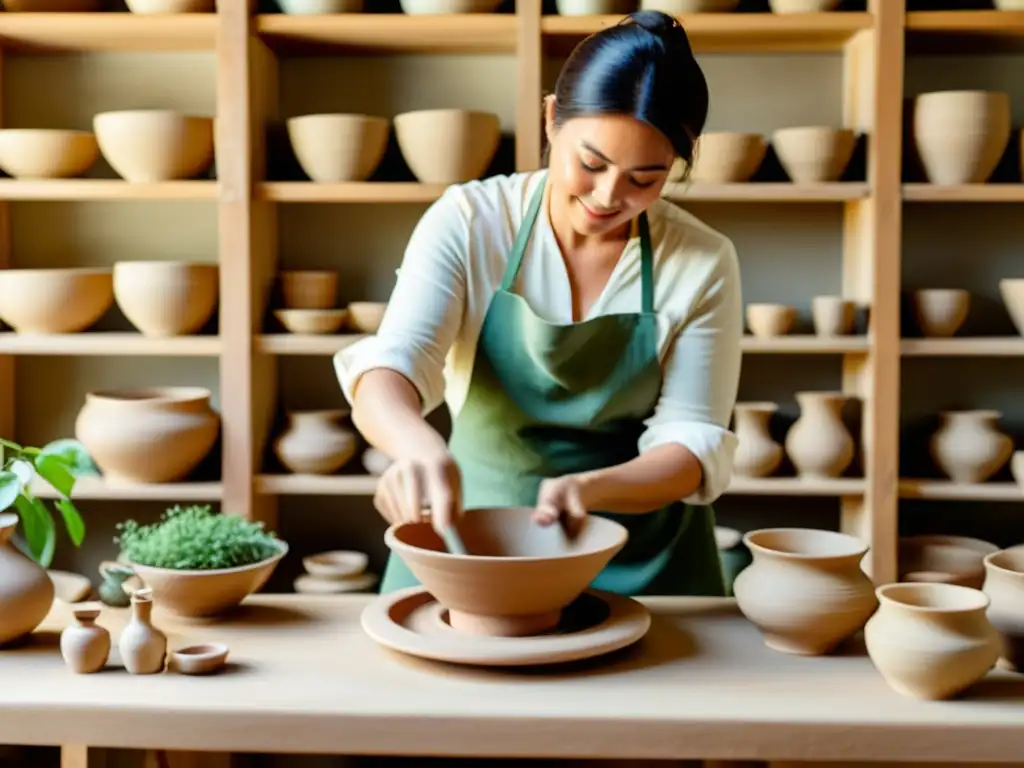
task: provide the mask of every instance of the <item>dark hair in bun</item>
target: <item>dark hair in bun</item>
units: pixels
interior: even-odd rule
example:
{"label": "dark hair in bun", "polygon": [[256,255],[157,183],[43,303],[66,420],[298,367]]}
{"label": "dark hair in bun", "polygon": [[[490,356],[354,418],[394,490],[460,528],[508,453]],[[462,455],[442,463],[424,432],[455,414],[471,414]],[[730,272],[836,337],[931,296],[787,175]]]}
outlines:
{"label": "dark hair in bun", "polygon": [[659,11],[640,11],[628,15],[619,24],[604,29],[584,39],[574,50],[563,67],[555,87],[555,122],[557,126],[574,117],[606,113],[627,114],[648,123],[663,133],[689,168],[692,164],[696,142],[704,127],[709,107],[709,94],[705,77],[693,54],[687,34],[676,18]]}

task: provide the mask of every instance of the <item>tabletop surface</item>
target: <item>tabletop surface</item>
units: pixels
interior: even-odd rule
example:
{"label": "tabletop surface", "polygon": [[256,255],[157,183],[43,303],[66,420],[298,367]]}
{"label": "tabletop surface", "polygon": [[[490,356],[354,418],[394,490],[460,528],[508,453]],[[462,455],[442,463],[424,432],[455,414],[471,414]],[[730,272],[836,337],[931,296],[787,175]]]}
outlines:
{"label": "tabletop surface", "polygon": [[182,621],[154,608],[153,621],[169,635],[169,650],[202,641],[222,641],[230,647],[229,666],[214,677],[191,677],[172,672],[134,677],[121,668],[116,646],[128,609],[105,609],[98,622],[112,631],[113,648],[107,668],[96,674],[73,675],[59,653],[59,631],[70,622],[69,606],[59,603],[25,646],[0,651],[0,742],[12,744],[78,744],[193,750],[485,756],[784,759],[876,759],[1009,760],[1024,755],[1024,678],[995,669],[964,698],[945,702],[922,702],[904,698],[887,687],[856,640],[834,656],[808,658],[771,652],[729,599],[657,598],[643,600],[654,612],[650,633],[637,645],[602,659],[551,669],[481,669],[420,660],[379,647],[361,630],[360,613],[374,596],[303,596],[254,595],[233,615],[214,621]]}

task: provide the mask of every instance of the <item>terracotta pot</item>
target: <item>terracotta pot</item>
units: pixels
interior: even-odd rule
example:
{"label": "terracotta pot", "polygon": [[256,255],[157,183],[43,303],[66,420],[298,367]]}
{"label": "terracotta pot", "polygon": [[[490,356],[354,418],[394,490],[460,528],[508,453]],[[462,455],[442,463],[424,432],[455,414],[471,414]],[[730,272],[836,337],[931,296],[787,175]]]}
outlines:
{"label": "terracotta pot", "polygon": [[170,110],[124,110],[96,114],[93,119],[93,126],[102,154],[116,173],[126,180],[133,182],[154,182],[193,178],[208,169],[214,158],[214,121],[211,117],[187,115]]}
{"label": "terracotta pot", "polygon": [[1024,335],[1024,279],[1001,279],[999,283],[1000,295],[1013,323],[1019,334]]}
{"label": "terracotta pot", "polygon": [[66,178],[81,176],[95,163],[99,156],[99,146],[93,133],[85,131],[52,129],[2,129],[0,133],[0,169],[16,178],[29,179]]}
{"label": "terracotta pot", "polygon": [[799,475],[808,477],[827,478],[838,477],[848,468],[854,457],[855,448],[854,441],[841,416],[842,406],[852,396],[839,392],[797,392],[795,397],[800,406],[801,414],[789,430],[784,443],[786,452]]}
{"label": "terracotta pot", "polygon": [[45,268],[41,269],[0,269],[0,318],[19,333],[74,333],[86,330],[98,321],[108,310],[114,301],[110,268]]}
{"label": "terracotta pot", "polygon": [[75,433],[109,482],[146,483],[167,483],[183,480],[207,455],[215,443],[219,430],[219,417],[210,407],[210,390],[197,387],[165,387],[147,389],[89,392],[76,420]]}
{"label": "terracotta pot", "polygon": [[962,411],[947,411],[940,414],[941,424],[929,441],[929,451],[934,462],[952,481],[959,483],[984,483],[1005,465],[1013,451],[1013,439],[998,429],[997,422],[1002,414],[997,410],[982,409]]}
{"label": "terracotta pot", "polygon": [[752,335],[758,338],[770,338],[784,335],[791,330],[796,318],[796,311],[795,307],[780,304],[766,303],[751,303],[746,306],[746,318],[748,327]]}
{"label": "terracotta pot", "polygon": [[498,115],[488,112],[459,109],[428,109],[401,113],[394,118],[395,135],[402,154],[411,171],[420,182],[435,184],[456,184],[479,178],[488,168],[499,146],[501,135]]}
{"label": "terracotta pot", "polygon": [[365,181],[374,173],[384,156],[390,131],[390,122],[385,118],[356,114],[311,114],[290,118],[286,123],[289,139],[297,160],[307,175],[315,182]]}
{"label": "terracotta pot", "polygon": [[963,289],[924,289],[913,292],[915,316],[922,334],[927,337],[951,337],[961,328],[967,317],[970,304],[970,292]]}
{"label": "terracotta pot", "polygon": [[877,606],[872,582],[859,566],[869,547],[854,536],[826,530],[789,528],[755,530],[746,534],[743,539],[753,557],[752,564],[740,572],[733,585],[738,606],[744,615],[759,628],[768,647],[781,652],[800,655],[820,655],[828,653],[859,630]]}
{"label": "terracotta pot", "polygon": [[704,133],[699,137],[691,178],[694,182],[719,183],[740,183],[748,181],[760,167],[767,151],[767,143],[762,135],[755,133],[722,131]]}
{"label": "terracotta pot", "polygon": [[944,91],[921,94],[914,99],[912,134],[928,182],[941,185],[987,182],[999,162],[1009,142],[1011,131],[1010,99],[1007,93],[976,90]]}
{"label": "terracotta pot", "polygon": [[119,261],[113,267],[113,292],[118,305],[124,315],[145,337],[168,337],[191,334],[198,331],[208,322],[216,307],[219,293],[219,269],[217,264],[165,261]]}
{"label": "terracotta pot", "polygon": [[33,632],[46,617],[53,603],[55,588],[45,569],[15,548],[10,540],[19,522],[19,516],[11,513],[0,513],[0,646],[15,643]]}
{"label": "terracotta pot", "polygon": [[358,441],[355,430],[342,427],[336,422],[346,415],[343,410],[327,411],[294,411],[288,413],[288,427],[274,442],[274,451],[280,462],[293,473],[325,475],[334,473],[346,464],[356,453]]}
{"label": "terracotta pot", "polygon": [[878,610],[866,624],[864,634],[867,651],[874,665],[891,688],[908,697],[931,700],[948,699],[965,690],[982,678],[993,668],[1001,652],[1002,640],[985,615],[990,601],[981,591],[957,585],[941,584],[904,583],[884,585],[876,589],[880,604]]}
{"label": "terracotta pot", "polygon": [[336,306],[338,283],[338,275],[336,271],[316,270],[287,270],[280,273],[280,279],[285,309],[332,309]]}
{"label": "terracotta pot", "polygon": [[769,427],[771,416],[779,409],[775,403],[765,402],[754,402],[750,403],[737,403],[734,408],[735,418],[735,433],[738,440],[738,445],[734,460],[734,471],[737,476],[746,477],[765,477],[773,474],[780,464],[783,456],[783,447],[770,436]]}
{"label": "terracotta pot", "polygon": [[792,181],[798,183],[818,183],[839,181],[852,157],[857,141],[856,133],[850,129],[821,126],[804,126],[779,129],[772,134],[772,144],[782,166]]}
{"label": "terracotta pot", "polygon": [[1008,549],[987,555],[984,560],[986,574],[983,589],[990,602],[986,616],[1000,633],[1004,643],[1002,655],[999,661],[1000,666],[1013,672],[1024,672],[1024,546],[1016,546]]}
{"label": "terracotta pot", "polygon": [[823,337],[831,337],[851,334],[855,320],[856,306],[854,301],[838,296],[815,296],[812,300],[812,318],[816,335]]}

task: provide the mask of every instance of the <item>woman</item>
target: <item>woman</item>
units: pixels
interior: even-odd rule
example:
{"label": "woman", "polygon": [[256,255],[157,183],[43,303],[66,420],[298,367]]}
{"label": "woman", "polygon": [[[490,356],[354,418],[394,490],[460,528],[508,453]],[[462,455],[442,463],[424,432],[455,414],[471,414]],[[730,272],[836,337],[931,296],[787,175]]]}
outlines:
{"label": "woman", "polygon": [[[567,62],[544,106],[548,168],[451,186],[428,210],[411,237],[380,332],[338,353],[334,365],[358,430],[394,461],[380,481],[374,504],[389,522],[420,519],[426,507],[438,532],[456,520],[465,507],[534,507],[537,524],[578,526],[588,514],[610,515],[629,529],[628,543],[592,586],[625,594],[724,594],[710,504],[727,488],[736,439],[727,428],[738,389],[742,316],[738,260],[731,241],[659,196],[677,156],[689,167],[709,108],[706,82],[679,22],[660,12],[639,12],[581,42]],[[391,556],[381,583],[382,593],[418,583],[398,557]],[[454,420],[449,443],[423,419],[445,399]]]}

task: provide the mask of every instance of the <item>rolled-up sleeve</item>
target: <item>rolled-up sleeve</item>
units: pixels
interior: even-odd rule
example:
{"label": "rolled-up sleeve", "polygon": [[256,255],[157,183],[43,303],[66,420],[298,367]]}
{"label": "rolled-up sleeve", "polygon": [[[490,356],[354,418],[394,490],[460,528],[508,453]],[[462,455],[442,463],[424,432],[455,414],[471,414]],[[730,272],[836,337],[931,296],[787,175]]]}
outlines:
{"label": "rolled-up sleeve", "polygon": [[378,332],[341,350],[333,358],[336,375],[346,399],[351,403],[360,377],[369,370],[383,368],[394,370],[408,379],[418,391],[424,413],[429,413],[444,402],[444,364],[448,351],[459,332],[465,302],[469,229],[468,215],[461,205],[457,188],[450,188],[429,207],[414,229],[397,272],[397,280]]}
{"label": "rolled-up sleeve", "polygon": [[680,444],[690,450],[703,466],[703,482],[696,492],[682,501],[692,504],[710,504],[723,494],[730,482],[737,443],[736,436],[728,429],[738,392],[742,353],[742,300],[738,259],[733,244],[727,241],[715,261],[703,290],[692,312],[683,320],[664,360],[662,391],[654,413],[646,422],[637,447],[641,453],[664,444]]}

